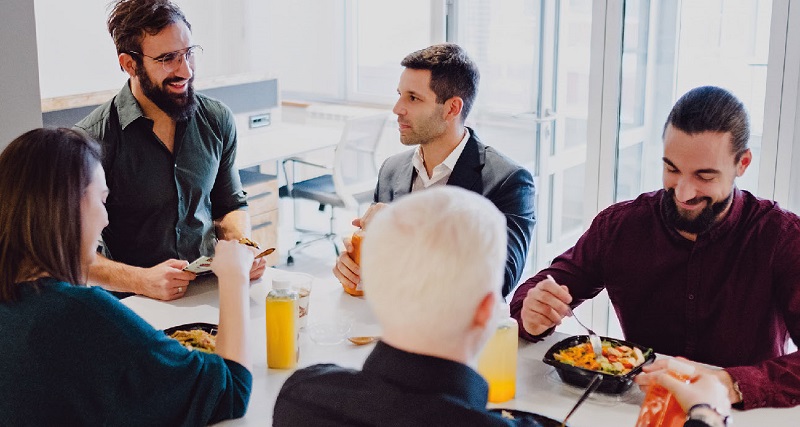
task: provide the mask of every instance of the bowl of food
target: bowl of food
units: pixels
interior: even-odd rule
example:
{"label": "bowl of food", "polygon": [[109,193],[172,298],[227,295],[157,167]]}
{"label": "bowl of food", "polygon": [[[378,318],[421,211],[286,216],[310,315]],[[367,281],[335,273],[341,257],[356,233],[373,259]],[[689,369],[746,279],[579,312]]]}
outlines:
{"label": "bowl of food", "polygon": [[633,383],[633,379],[641,370],[643,366],[655,360],[655,353],[652,349],[626,341],[601,336],[602,346],[602,355],[598,360],[592,350],[588,335],[580,335],[567,338],[555,344],[545,353],[543,361],[555,368],[561,380],[568,384],[585,388],[597,372],[603,376],[598,391],[609,394],[621,394],[628,390]]}
{"label": "bowl of food", "polygon": [[180,325],[165,329],[164,332],[167,336],[176,340],[189,350],[196,350],[208,353],[215,353],[216,342],[217,325],[206,323],[191,323],[189,324]]}

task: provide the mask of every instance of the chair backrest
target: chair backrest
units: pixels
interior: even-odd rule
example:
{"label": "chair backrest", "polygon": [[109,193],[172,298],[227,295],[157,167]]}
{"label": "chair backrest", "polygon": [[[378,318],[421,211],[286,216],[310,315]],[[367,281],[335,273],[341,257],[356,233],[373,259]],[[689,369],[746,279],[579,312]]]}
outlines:
{"label": "chair backrest", "polygon": [[376,156],[377,148],[383,132],[388,113],[382,113],[374,115],[352,118],[346,122],[341,139],[335,150],[333,168],[333,178],[335,190],[348,209],[356,209],[360,203],[366,202],[365,198],[369,195],[369,200],[376,186],[379,166]]}

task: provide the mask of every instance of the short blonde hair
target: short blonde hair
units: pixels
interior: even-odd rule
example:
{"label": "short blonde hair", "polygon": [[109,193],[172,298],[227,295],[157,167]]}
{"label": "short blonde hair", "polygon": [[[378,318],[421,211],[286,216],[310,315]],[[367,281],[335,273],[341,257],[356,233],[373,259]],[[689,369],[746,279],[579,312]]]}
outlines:
{"label": "short blonde hair", "polygon": [[385,327],[413,328],[421,333],[444,337],[456,337],[468,327],[481,300],[490,292],[499,293],[503,278],[506,254],[506,222],[504,217],[492,203],[478,194],[453,186],[443,186],[411,194],[393,203],[377,213],[365,235],[361,266],[365,295],[380,323]]}

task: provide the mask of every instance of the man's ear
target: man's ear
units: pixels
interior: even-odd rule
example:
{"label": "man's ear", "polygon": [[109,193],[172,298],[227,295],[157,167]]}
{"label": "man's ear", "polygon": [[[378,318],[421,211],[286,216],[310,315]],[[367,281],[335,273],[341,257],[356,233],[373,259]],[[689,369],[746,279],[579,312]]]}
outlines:
{"label": "man's ear", "polygon": [[747,149],[742,155],[737,165],[736,177],[742,176],[745,171],[752,162],[752,153],[750,149]]}
{"label": "man's ear", "polygon": [[444,102],[444,119],[447,120],[454,119],[460,117],[461,113],[463,109],[463,99],[457,96],[455,96],[450,98]]}
{"label": "man's ear", "polygon": [[481,300],[475,311],[473,318],[473,326],[483,329],[490,323],[494,315],[497,303],[497,297],[495,293],[489,291]]}
{"label": "man's ear", "polygon": [[126,72],[130,77],[134,77],[136,74],[136,67],[137,65],[135,60],[130,54],[126,53],[119,53],[118,58],[119,64],[122,70]]}

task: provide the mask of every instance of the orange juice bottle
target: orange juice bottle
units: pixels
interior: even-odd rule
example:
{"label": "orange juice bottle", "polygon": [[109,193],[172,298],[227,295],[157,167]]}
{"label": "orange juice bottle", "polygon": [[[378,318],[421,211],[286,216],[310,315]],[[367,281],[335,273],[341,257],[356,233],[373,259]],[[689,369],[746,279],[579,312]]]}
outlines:
{"label": "orange juice bottle", "polygon": [[488,401],[494,403],[498,403],[507,401],[515,397],[518,341],[518,325],[508,312],[508,306],[504,304],[505,314],[499,322],[496,331],[482,350],[478,362],[478,372],[487,380],[489,387]]}
{"label": "orange juice bottle", "polygon": [[296,366],[299,356],[298,337],[299,331],[298,324],[299,314],[298,293],[291,289],[290,281],[275,279],[273,283],[273,288],[267,296],[265,304],[266,326],[267,362],[268,368],[283,369],[290,369]]}
{"label": "orange juice bottle", "polygon": [[[636,427],[682,427],[686,419],[686,414],[672,394],[662,386],[655,384],[650,386],[642,404]],[[695,370],[694,366],[688,364],[675,359],[668,360],[668,370],[669,374],[678,379],[688,383],[693,375]]]}
{"label": "orange juice bottle", "polygon": [[[355,262],[360,265],[361,261],[361,246],[364,236],[364,232],[362,229],[358,229],[357,231],[352,234],[351,241],[353,248],[352,257]],[[347,287],[342,286],[346,292],[354,296],[362,296],[363,292],[362,283],[358,282],[356,290],[352,290]]]}

